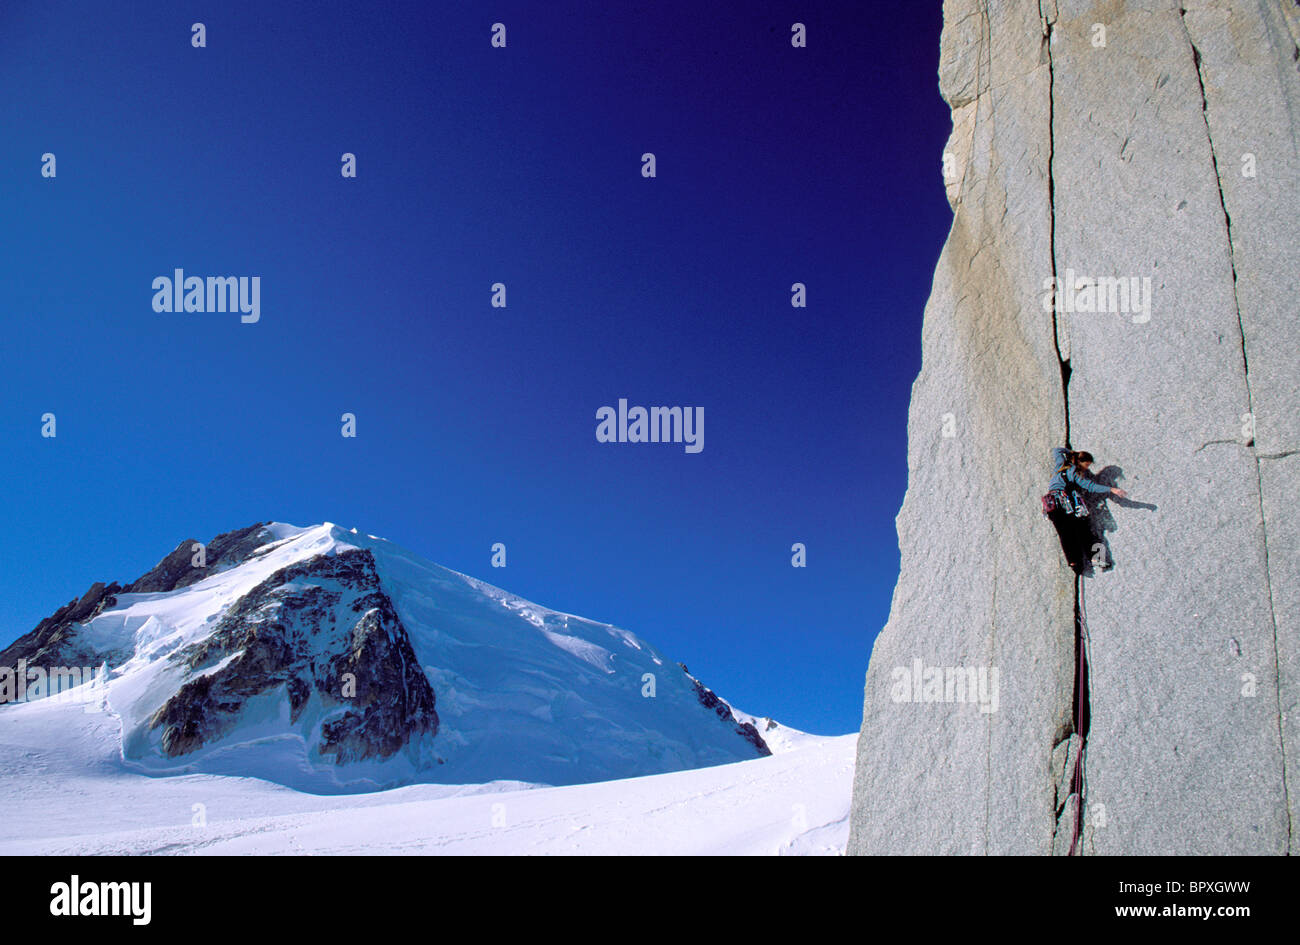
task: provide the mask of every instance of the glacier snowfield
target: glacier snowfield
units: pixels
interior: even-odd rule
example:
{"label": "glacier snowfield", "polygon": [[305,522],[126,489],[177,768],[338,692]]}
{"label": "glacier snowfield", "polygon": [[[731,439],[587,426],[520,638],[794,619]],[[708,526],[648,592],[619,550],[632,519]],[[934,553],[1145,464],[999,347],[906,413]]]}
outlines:
{"label": "glacier snowfield", "polygon": [[0,846],[2,855],[87,854],[344,855],[840,855],[846,844],[856,736],[806,736],[770,757],[637,778],[558,787],[502,782],[463,786],[422,784],[365,794],[319,796],[255,778],[205,774],[149,776],[125,766],[120,759],[118,720],[96,707],[45,700],[0,712],[0,752],[7,762],[0,774],[0,808],[6,828]]}

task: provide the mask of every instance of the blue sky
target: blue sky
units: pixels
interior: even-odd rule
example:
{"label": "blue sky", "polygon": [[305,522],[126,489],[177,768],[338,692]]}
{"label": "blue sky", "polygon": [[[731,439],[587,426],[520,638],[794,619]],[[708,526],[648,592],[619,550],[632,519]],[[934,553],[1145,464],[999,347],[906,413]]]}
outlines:
{"label": "blue sky", "polygon": [[[132,580],[177,544],[265,520],[352,525],[553,608],[620,625],[649,640],[738,706],[824,735],[857,729],[869,646],[886,619],[899,561],[894,521],[906,484],[906,405],[919,362],[921,314],[950,217],[939,168],[949,115],[936,90],[940,4],[898,3],[388,3],[379,11],[353,3],[52,3],[7,3],[0,15],[0,266],[4,319],[1,478],[7,529],[0,547],[0,645],[15,638],[96,580]],[[262,320],[248,325],[232,314],[153,312],[151,280],[178,267],[192,275],[259,275]],[[597,443],[596,410],[618,402],[704,407],[705,446]],[[789,46],[792,22],[807,24],[809,48]],[[808,308],[790,307],[791,283],[808,285]],[[190,47],[190,23],[206,23],[207,48]],[[489,46],[491,23],[506,24],[507,48]],[[357,155],[357,179],[339,175],[343,152]],[[807,544],[807,568],[790,567],[793,542]],[[507,545],[507,568],[490,567],[492,543]],[[343,412],[357,415],[357,438],[339,435]],[[494,282],[507,284],[507,308],[489,305]],[[642,178],[640,156],[656,154],[657,178]],[[56,154],[57,178],[41,178],[43,153]],[[40,437],[44,413],[57,415],[57,437]]]}

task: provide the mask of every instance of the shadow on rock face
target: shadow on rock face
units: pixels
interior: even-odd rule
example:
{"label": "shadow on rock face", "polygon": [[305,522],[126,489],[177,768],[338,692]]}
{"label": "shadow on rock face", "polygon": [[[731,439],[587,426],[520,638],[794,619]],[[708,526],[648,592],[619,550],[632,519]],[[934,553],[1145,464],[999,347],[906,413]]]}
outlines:
{"label": "shadow on rock face", "polygon": [[[1111,511],[1110,504],[1114,503],[1126,509],[1158,510],[1156,504],[1113,496],[1087,495],[1085,499],[1089,508],[1089,521],[1092,532],[1090,563],[1084,572],[1085,576],[1094,576],[1097,570],[1108,571],[1116,566],[1108,536],[1119,529],[1119,525]],[[1121,483],[1124,478],[1122,467],[1110,464],[1092,476],[1094,480],[1109,487],[1122,487]]]}

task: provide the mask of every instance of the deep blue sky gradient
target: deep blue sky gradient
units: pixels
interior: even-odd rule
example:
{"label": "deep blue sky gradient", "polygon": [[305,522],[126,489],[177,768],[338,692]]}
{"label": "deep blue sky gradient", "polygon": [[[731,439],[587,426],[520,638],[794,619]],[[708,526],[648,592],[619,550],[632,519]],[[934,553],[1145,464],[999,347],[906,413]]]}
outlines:
{"label": "deep blue sky gradient", "polygon": [[[0,295],[4,310],[0,562],[0,646],[98,580],[133,580],[178,543],[266,520],[353,525],[547,606],[617,624],[643,636],[741,708],[823,734],[856,731],[869,646],[886,619],[899,561],[894,521],[906,484],[906,404],[919,364],[921,312],[950,219],[939,168],[949,115],[936,90],[940,3],[655,2],[347,3],[14,2],[0,11]],[[236,315],[153,313],[151,281],[179,267],[191,275],[260,275],[262,321],[244,326]],[[597,443],[595,411],[622,396],[635,404],[704,406],[706,448]],[[489,307],[490,284],[508,284],[508,309]],[[808,24],[809,49],[789,46],[792,22]],[[809,308],[790,308],[792,282],[808,284]],[[489,47],[492,22],[507,24],[508,48]],[[340,177],[342,152],[357,154],[359,178]],[[339,436],[342,412],[358,415],[357,439]],[[808,568],[790,567],[792,542],[807,543]],[[490,568],[490,545],[507,544],[508,568]],[[57,154],[58,179],[40,177],[40,155]],[[640,177],[642,152],[658,155],[658,178]],[[193,21],[208,25],[207,49],[190,47]],[[57,414],[58,438],[40,438],[40,416]]]}

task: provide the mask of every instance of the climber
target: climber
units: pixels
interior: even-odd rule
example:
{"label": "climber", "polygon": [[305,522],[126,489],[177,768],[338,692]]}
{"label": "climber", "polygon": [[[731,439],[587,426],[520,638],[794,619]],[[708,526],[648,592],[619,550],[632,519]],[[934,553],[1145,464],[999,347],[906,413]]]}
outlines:
{"label": "climber", "polygon": [[1116,487],[1108,487],[1091,479],[1088,474],[1094,459],[1087,451],[1072,451],[1059,447],[1052,450],[1055,472],[1049,484],[1049,491],[1043,498],[1044,512],[1056,527],[1068,564],[1076,574],[1083,574],[1089,565],[1093,535],[1083,494],[1111,494],[1121,498],[1127,497],[1127,492]]}

